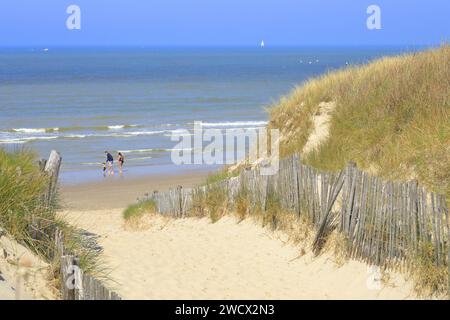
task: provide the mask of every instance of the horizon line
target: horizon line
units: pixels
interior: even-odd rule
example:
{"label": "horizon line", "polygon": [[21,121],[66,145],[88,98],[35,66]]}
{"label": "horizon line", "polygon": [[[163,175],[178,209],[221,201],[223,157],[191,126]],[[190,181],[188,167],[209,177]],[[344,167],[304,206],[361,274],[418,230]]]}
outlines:
{"label": "horizon line", "polygon": [[16,44],[12,45],[6,44],[7,45],[0,44],[0,49],[22,48],[31,49],[43,49],[52,48],[56,49],[69,48],[136,48],[140,49],[153,48],[253,48],[263,50],[274,48],[330,48],[353,47],[375,47],[435,47],[449,44],[449,42],[443,42],[439,43],[424,43],[420,44],[402,43],[370,44],[278,44],[274,45],[266,44],[262,48],[260,44],[256,45],[229,44],[221,45],[211,44],[173,45],[168,45],[164,44],[158,45],[116,44],[109,45],[105,44],[94,45],[90,44],[77,44],[73,45],[59,44]]}

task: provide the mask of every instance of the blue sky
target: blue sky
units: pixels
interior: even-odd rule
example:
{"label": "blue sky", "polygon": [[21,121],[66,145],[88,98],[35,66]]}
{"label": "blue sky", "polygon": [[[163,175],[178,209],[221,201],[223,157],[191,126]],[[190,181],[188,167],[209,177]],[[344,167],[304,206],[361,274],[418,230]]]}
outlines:
{"label": "blue sky", "polygon": [[[0,0],[0,46],[120,46],[256,46],[264,39],[267,46],[350,45],[433,45],[450,40],[450,1],[445,0],[242,0],[48,0]],[[366,27],[367,7],[372,4],[377,4],[381,9],[382,30],[370,30]],[[81,9],[81,30],[67,30],[66,25],[67,14],[65,9],[72,4],[77,4]]]}

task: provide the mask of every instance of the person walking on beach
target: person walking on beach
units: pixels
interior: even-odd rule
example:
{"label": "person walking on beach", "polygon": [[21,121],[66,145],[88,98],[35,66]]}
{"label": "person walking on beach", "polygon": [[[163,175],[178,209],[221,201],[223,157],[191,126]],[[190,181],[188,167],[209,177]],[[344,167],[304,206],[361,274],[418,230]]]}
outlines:
{"label": "person walking on beach", "polygon": [[107,166],[105,162],[103,162],[102,165],[103,172],[103,176],[106,177],[106,174]]}
{"label": "person walking on beach", "polygon": [[114,175],[114,171],[113,164],[114,160],[112,155],[107,151],[105,151],[106,157],[107,157],[106,162],[108,169],[108,174],[110,175]]}
{"label": "person walking on beach", "polygon": [[120,152],[118,152],[118,159],[119,165],[120,175],[122,175],[123,171],[124,157],[122,153]]}

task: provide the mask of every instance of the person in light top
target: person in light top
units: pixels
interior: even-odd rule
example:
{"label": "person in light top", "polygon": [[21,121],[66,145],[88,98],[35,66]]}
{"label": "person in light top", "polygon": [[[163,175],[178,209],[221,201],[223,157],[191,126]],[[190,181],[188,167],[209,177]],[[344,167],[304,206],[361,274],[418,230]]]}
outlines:
{"label": "person in light top", "polygon": [[119,165],[120,175],[122,175],[123,171],[124,157],[122,153],[120,152],[118,152],[118,159]]}

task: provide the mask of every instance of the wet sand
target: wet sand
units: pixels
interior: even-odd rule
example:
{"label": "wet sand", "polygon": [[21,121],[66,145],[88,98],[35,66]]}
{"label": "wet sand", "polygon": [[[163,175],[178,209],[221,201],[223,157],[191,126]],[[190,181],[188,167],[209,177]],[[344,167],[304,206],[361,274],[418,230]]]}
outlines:
{"label": "wet sand", "polygon": [[106,177],[101,181],[67,186],[63,184],[60,188],[61,205],[64,209],[71,210],[75,209],[84,210],[112,209],[119,208],[124,208],[136,201],[138,197],[142,197],[147,193],[151,193],[156,190],[163,191],[176,187],[180,185],[184,187],[191,187],[205,182],[205,180],[209,173],[204,171],[194,171],[180,174],[151,175],[139,178],[133,178],[121,177],[117,174],[112,177]]}

